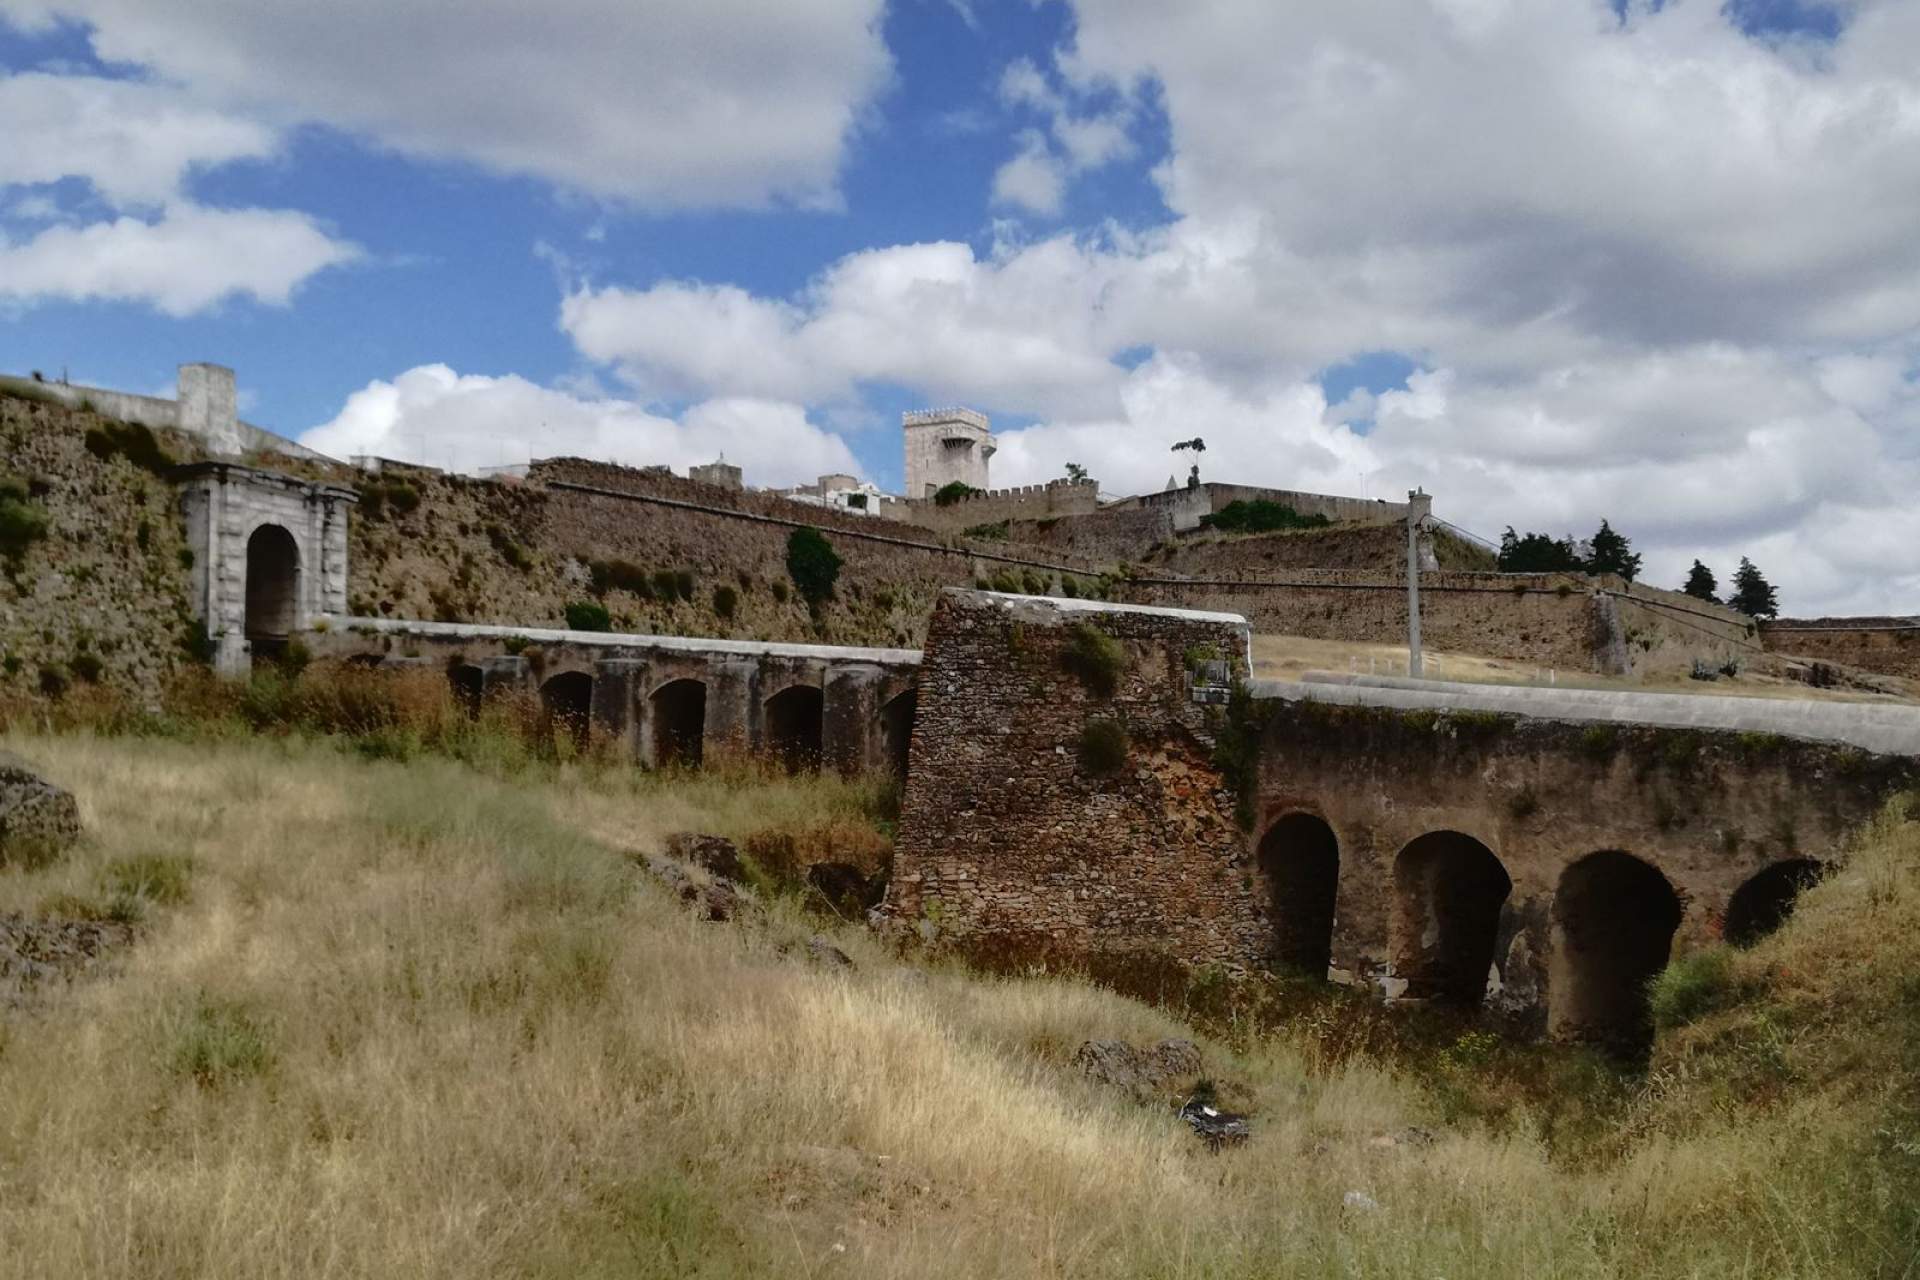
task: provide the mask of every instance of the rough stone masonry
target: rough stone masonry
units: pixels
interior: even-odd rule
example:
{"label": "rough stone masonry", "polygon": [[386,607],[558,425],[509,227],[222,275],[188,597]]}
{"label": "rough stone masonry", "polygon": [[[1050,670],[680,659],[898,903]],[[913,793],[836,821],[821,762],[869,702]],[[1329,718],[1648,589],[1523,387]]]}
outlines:
{"label": "rough stone masonry", "polygon": [[1232,797],[1212,763],[1214,709],[1196,691],[1196,674],[1210,673],[1216,684],[1246,672],[1250,630],[1236,615],[1112,605],[951,589],[941,596],[929,625],[908,780],[885,916],[932,939],[962,939],[977,954],[996,945],[1071,955],[1143,948],[1197,962],[1239,963],[1265,949]]}

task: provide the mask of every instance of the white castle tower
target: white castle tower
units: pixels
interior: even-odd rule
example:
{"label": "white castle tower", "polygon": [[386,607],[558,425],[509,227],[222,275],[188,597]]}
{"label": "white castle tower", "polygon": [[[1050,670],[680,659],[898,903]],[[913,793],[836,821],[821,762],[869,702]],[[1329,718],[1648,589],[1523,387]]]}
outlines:
{"label": "white castle tower", "polygon": [[987,415],[966,408],[945,408],[905,412],[902,416],[905,444],[906,497],[923,500],[955,480],[982,491],[988,488],[989,460],[996,450]]}

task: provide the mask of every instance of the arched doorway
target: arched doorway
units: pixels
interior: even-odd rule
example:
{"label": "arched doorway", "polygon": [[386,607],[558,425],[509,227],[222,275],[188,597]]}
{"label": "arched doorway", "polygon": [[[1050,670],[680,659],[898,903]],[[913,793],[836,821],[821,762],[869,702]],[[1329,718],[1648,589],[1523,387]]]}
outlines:
{"label": "arched doorway", "polygon": [[817,686],[796,685],[783,690],[765,703],[766,749],[790,772],[817,769],[821,760],[823,740],[823,693]]}
{"label": "arched doorway", "polygon": [[651,759],[656,767],[696,767],[702,762],[707,690],[704,682],[692,679],[677,679],[661,686],[649,698],[651,748]]}
{"label": "arched doorway", "polygon": [[456,703],[469,718],[477,717],[481,707],[484,689],[484,672],[480,667],[470,664],[455,664],[448,667],[447,673],[450,688]]}
{"label": "arched doorway", "polygon": [[879,724],[886,757],[896,778],[905,781],[909,762],[911,736],[917,708],[917,690],[909,689],[888,701],[879,711]]}
{"label": "arched doorway", "polygon": [[284,651],[288,640],[298,626],[300,563],[298,546],[292,534],[280,525],[264,524],[255,529],[248,539],[245,591],[244,633],[255,656],[272,657]]}
{"label": "arched doorway", "polygon": [[1737,947],[1748,947],[1779,928],[1792,913],[1801,891],[1818,881],[1825,869],[1822,863],[1809,859],[1793,859],[1774,864],[1754,875],[1731,896],[1725,918],[1723,934],[1725,941]]}
{"label": "arched doorway", "polygon": [[1500,912],[1511,890],[1511,880],[1499,860],[1482,842],[1460,832],[1442,831],[1425,834],[1409,843],[1396,858],[1392,972],[1407,982],[1406,995],[1443,1001],[1468,1008],[1478,1007],[1484,998],[1497,949]]}
{"label": "arched doorway", "polygon": [[1646,985],[1666,964],[1682,911],[1678,896],[1659,870],[1624,851],[1610,850],[1587,855],[1567,868],[1561,876],[1553,905],[1553,950],[1549,965],[1549,1032],[1557,1038],[1595,1041],[1628,1053],[1643,1053],[1653,1038]]}
{"label": "arched doorway", "polygon": [[1324,979],[1330,966],[1339,870],[1338,842],[1331,827],[1318,816],[1294,812],[1277,820],[1258,844],[1258,862],[1266,878],[1269,896],[1268,913],[1274,933],[1273,960],[1276,966]]}
{"label": "arched doorway", "polygon": [[590,737],[590,717],[593,680],[592,675],[582,672],[563,672],[553,676],[542,684],[540,692],[549,730],[559,728],[568,733],[576,747],[585,747]]}

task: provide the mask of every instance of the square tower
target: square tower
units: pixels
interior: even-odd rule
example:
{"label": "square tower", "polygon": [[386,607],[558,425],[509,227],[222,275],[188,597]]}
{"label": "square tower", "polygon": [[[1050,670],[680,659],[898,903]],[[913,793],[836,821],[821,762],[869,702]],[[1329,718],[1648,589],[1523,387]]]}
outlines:
{"label": "square tower", "polygon": [[910,499],[924,499],[956,480],[980,491],[989,488],[989,460],[996,450],[987,415],[966,408],[947,408],[905,412],[902,416],[905,445],[906,496]]}

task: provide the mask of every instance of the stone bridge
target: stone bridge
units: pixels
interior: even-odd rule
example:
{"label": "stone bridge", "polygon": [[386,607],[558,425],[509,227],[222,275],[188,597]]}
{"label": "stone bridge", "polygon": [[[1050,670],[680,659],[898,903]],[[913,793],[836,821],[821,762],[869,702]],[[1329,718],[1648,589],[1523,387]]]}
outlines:
{"label": "stone bridge", "polygon": [[[1644,984],[1676,953],[1719,939],[1745,944],[1780,923],[1799,889],[1839,855],[1852,829],[1920,778],[1920,708],[1468,686],[1376,687],[1348,682],[1227,687],[1244,675],[1248,627],[1236,616],[950,591],[933,618],[887,915],[898,925],[979,954],[1158,952],[1193,965],[1283,969],[1373,988],[1389,999],[1437,1001],[1479,1011],[1519,1032],[1640,1046],[1648,1034]],[[1089,653],[1113,658],[1111,678],[1088,678]]]}
{"label": "stone bridge", "polygon": [[303,636],[316,656],[385,667],[419,666],[444,672],[462,701],[476,710],[485,698],[502,690],[537,692],[547,711],[582,736],[595,731],[623,745],[644,765],[697,764],[710,752],[726,749],[766,752],[796,767],[824,764],[844,772],[887,768],[904,774],[915,709],[919,651],[806,645],[331,616]]}

